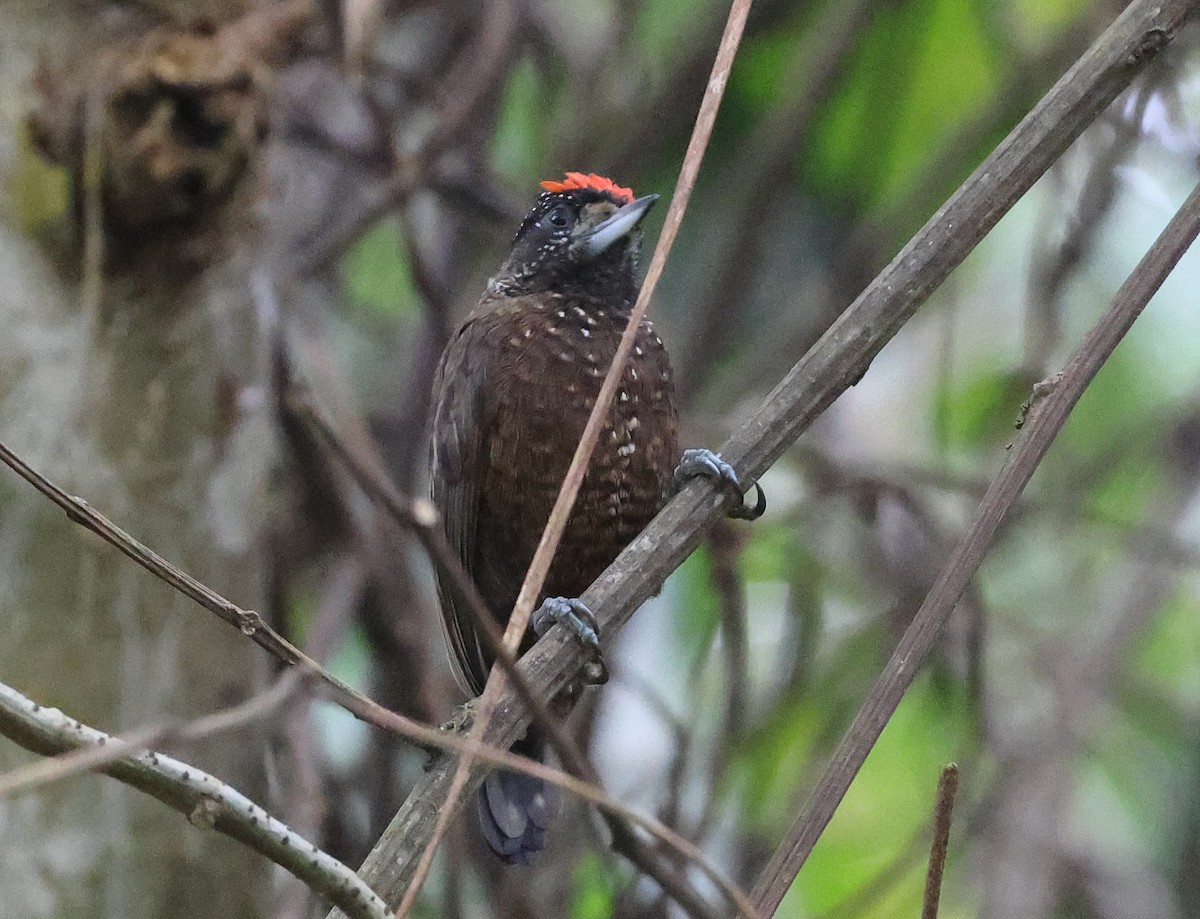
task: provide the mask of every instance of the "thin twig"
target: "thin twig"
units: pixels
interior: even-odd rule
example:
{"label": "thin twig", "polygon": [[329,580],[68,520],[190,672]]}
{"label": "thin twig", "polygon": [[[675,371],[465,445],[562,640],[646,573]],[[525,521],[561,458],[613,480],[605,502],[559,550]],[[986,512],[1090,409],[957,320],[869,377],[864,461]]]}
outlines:
{"label": "thin twig", "polygon": [[0,776],[0,799],[25,793],[84,772],[98,769],[136,750],[145,750],[153,746],[163,746],[170,742],[199,740],[240,728],[270,716],[291,697],[299,685],[301,676],[298,671],[290,670],[269,687],[235,706],[176,725],[151,726],[124,733],[99,746],[86,746],[8,772]]}
{"label": "thin twig", "polygon": [[957,764],[951,762],[942,771],[936,792],[933,825],[933,835],[923,900],[922,919],[937,919],[944,870],[947,856],[953,809],[958,786],[959,772]]}
{"label": "thin twig", "polygon": [[[66,513],[69,519],[92,532],[177,590],[240,631],[283,663],[297,666],[326,683],[340,702],[357,696],[359,703],[374,704],[328,672],[267,624],[257,612],[243,609],[206,586],[140,542],[93,508],[82,498],[70,495],[31,467],[4,444],[0,442],[0,460]],[[345,705],[353,712],[360,706]]]}
{"label": "thin twig", "polygon": [[508,676],[518,694],[565,764],[575,764],[578,768],[568,769],[586,781],[586,759],[539,696],[535,693],[517,670],[516,659],[504,644],[499,628],[481,596],[446,539],[436,511],[427,500],[412,500],[401,494],[383,473],[381,462],[374,457],[355,450],[339,435],[328,418],[303,394],[293,391],[288,398],[290,409],[308,424],[345,466],[364,493],[394,519],[411,530],[422,545],[442,578],[456,594],[456,598],[475,620],[475,625],[494,656],[498,665]]}
{"label": "thin twig", "polygon": [[1197,186],[1120,289],[1109,311],[1089,332],[1062,372],[1035,388],[1035,398],[1019,438],[979,506],[976,517],[947,562],[835,752],[830,765],[763,872],[753,894],[756,905],[766,914],[773,913],[815,844],[933,645],[951,612],[977,570],[997,530],[1053,442],[1079,397],[1200,231],[1200,190]]}
{"label": "thin twig", "polygon": [[101,771],[158,799],[186,816],[188,821],[201,828],[210,828],[240,841],[290,872],[321,896],[357,919],[386,919],[389,915],[385,902],[350,869],[297,834],[231,786],[193,766],[159,753],[139,749],[72,719],[56,709],[41,706],[6,685],[0,684],[0,731],[33,752],[50,755],[71,751],[115,748],[119,753],[97,767]]}

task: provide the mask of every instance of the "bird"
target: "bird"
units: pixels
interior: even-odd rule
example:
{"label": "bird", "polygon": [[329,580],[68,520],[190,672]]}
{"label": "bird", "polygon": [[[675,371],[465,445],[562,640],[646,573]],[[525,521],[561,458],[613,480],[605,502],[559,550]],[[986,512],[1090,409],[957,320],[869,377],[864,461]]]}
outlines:
{"label": "bird", "polygon": [[[638,295],[641,223],[659,196],[635,197],[632,190],[596,173],[567,172],[562,180],[542,181],[540,195],[518,229],[509,254],[476,305],[449,340],[435,374],[430,445],[430,492],[450,546],[498,623],[506,623]],[[680,453],[678,416],[671,364],[662,340],[651,322],[644,318],[549,571],[522,652],[554,622],[561,622],[598,650],[594,618],[577,598],[653,518],[671,489],[692,474],[713,475],[742,498],[735,473],[718,455],[702,449]],[[542,849],[556,805],[546,784],[528,775],[501,770],[489,774],[475,800],[486,845],[505,863],[525,864]],[[494,660],[472,617],[440,576],[438,586],[445,634],[458,680],[473,696],[481,693]],[[512,750],[541,759],[544,742],[534,726]]]}

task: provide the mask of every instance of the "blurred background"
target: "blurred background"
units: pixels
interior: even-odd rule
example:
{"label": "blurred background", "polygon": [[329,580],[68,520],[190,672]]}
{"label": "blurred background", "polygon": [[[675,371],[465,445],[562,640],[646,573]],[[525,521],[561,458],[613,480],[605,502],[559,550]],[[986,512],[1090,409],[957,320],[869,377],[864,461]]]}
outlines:
{"label": "blurred background", "polygon": [[[479,0],[475,2],[0,2],[0,441],[241,607],[256,609],[335,673],[391,708],[436,724],[462,699],[449,676],[429,567],[416,543],[364,497],[295,411],[289,392],[308,394],[355,449],[376,452],[402,492],[423,494],[428,393],[441,347],[499,265],[542,180],[572,169],[605,174],[641,193],[671,193],[728,8],[706,0]],[[608,687],[587,693],[570,722],[613,794],[675,826],[748,887],[782,836],[999,466],[1030,387],[1057,370],[1200,176],[1200,37],[1193,26],[1098,119],[763,481],[772,506],[755,525],[723,523],[620,635]],[[790,918],[918,916],[938,770],[955,760],[963,770],[941,916],[1181,918],[1200,911],[1200,255],[1188,254],[1078,406],[779,912]],[[1125,5],[1109,0],[757,0],[698,184],[651,312],[676,365],[687,445],[716,447]],[[0,681],[108,732],[189,718],[248,698],[271,681],[276,665],[250,642],[83,532],[12,475],[0,476]],[[0,803],[0,916],[318,916],[327,908],[259,857],[109,780],[89,775]],[[326,704],[299,700],[264,723],[169,751],[225,778],[333,854],[357,866],[405,797],[427,756]],[[603,827],[569,800],[535,866],[503,869],[483,853],[471,817],[458,821],[419,903],[418,916],[679,916],[681,911],[612,850]],[[0,771],[34,759],[0,740]],[[647,254],[667,208],[647,220]],[[680,867],[718,905],[702,877]]]}

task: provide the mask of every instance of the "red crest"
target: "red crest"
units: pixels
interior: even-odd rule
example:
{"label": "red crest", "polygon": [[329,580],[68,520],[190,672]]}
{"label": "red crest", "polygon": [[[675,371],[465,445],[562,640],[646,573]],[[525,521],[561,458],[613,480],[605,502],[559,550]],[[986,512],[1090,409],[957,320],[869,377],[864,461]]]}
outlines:
{"label": "red crest", "polygon": [[594,174],[585,174],[577,172],[566,172],[564,181],[557,181],[549,180],[541,182],[540,186],[550,192],[562,192],[572,190],[589,188],[595,190],[609,193],[624,203],[628,203],[634,201],[634,195],[632,189],[619,186],[609,178]]}

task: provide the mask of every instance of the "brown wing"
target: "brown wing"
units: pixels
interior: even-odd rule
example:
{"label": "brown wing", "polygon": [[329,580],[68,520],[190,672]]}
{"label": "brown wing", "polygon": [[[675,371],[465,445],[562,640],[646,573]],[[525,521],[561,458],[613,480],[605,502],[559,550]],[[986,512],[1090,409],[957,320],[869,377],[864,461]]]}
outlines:
{"label": "brown wing", "polygon": [[[489,411],[486,403],[491,349],[479,338],[484,334],[479,323],[470,319],[458,331],[443,354],[435,379],[435,396],[431,446],[431,498],[441,514],[448,541],[471,579],[476,580],[475,566],[480,496],[486,463]],[[489,659],[469,611],[460,607],[441,577],[437,578],[444,627],[456,674],[462,687],[475,695],[482,691],[489,669]]]}

